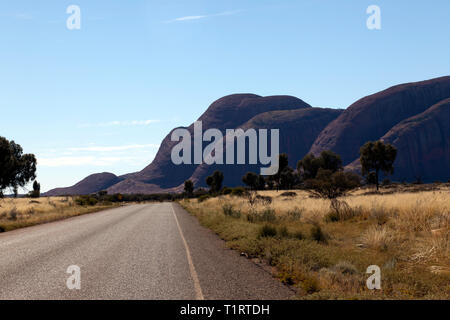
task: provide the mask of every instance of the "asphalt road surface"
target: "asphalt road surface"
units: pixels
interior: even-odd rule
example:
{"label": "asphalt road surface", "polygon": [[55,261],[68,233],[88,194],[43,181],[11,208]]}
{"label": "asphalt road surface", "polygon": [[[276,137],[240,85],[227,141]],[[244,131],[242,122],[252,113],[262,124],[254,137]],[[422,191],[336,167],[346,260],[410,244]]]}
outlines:
{"label": "asphalt road surface", "polygon": [[215,234],[199,225],[196,219],[175,203],[160,203],[127,206],[0,234],[0,299],[289,299],[294,293],[262,268],[234,251],[227,249],[224,244]]}

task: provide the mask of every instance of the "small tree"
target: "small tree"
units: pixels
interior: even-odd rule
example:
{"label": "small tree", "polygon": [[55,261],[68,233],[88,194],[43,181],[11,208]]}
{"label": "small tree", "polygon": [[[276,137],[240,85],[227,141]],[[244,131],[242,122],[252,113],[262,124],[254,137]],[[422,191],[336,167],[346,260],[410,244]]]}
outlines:
{"label": "small tree", "polygon": [[32,154],[23,154],[23,150],[21,146],[12,141],[8,141],[8,140],[0,136],[0,192],[7,188],[13,190],[15,197],[18,193],[18,187],[23,187],[30,181],[34,180],[36,177],[36,157]]}
{"label": "small tree", "polygon": [[360,161],[362,168],[362,175],[366,176],[370,174],[371,172],[375,172],[375,176],[376,190],[379,191],[379,172],[382,171],[385,175],[393,174],[394,170],[393,164],[396,158],[397,153],[397,149],[390,144],[386,144],[381,141],[377,141],[375,142],[369,141],[360,148]]}
{"label": "small tree", "polygon": [[290,175],[293,174],[293,169],[289,167],[288,160],[288,155],[286,154],[280,154],[279,157],[279,167],[277,173],[271,176],[269,176],[269,180],[271,180],[276,187],[277,191],[281,188],[286,187],[288,187],[290,181]]}
{"label": "small tree", "polygon": [[30,194],[31,197],[34,198],[39,198],[40,196],[40,185],[37,181],[36,179],[33,184],[33,190]]}
{"label": "small tree", "polygon": [[342,161],[339,155],[329,150],[325,150],[321,152],[320,157],[316,157],[312,154],[307,154],[302,160],[298,161],[297,166],[297,170],[304,180],[313,179],[315,178],[320,168],[321,169],[329,170],[333,173],[342,170]]}
{"label": "small tree", "polygon": [[256,190],[257,189],[258,179],[258,175],[252,172],[247,172],[242,178],[242,182],[246,185],[252,190]]}
{"label": "small tree", "polygon": [[224,181],[224,176],[222,172],[217,170],[212,174],[212,175],[207,177],[206,180],[207,185],[210,187],[210,192],[212,193],[216,193],[220,191],[222,187],[223,179]]}
{"label": "small tree", "polygon": [[294,170],[290,167],[288,166],[281,172],[280,177],[279,184],[281,189],[285,190],[287,189],[288,190],[292,188],[296,181],[296,175],[294,174]]}
{"label": "small tree", "polygon": [[266,183],[266,179],[262,175],[258,175],[257,184],[257,189],[260,190],[264,190],[265,188]]}
{"label": "small tree", "polygon": [[355,174],[350,172],[338,171],[334,173],[330,170],[320,168],[318,172],[316,178],[307,180],[306,185],[310,190],[308,191],[316,196],[327,199],[335,199],[342,196],[346,195],[347,192],[359,186],[360,186],[360,177]]}
{"label": "small tree", "polygon": [[194,183],[190,180],[186,180],[184,183],[184,190],[187,195],[190,196],[193,194],[194,188]]}
{"label": "small tree", "polygon": [[330,208],[338,216],[342,214],[342,211],[348,211],[349,207],[345,201],[339,201],[338,198],[344,196],[351,190],[360,186],[360,177],[352,172],[345,172],[341,170],[333,173],[332,171],[320,168],[315,179],[310,179],[305,182],[309,192],[315,196],[331,200]]}

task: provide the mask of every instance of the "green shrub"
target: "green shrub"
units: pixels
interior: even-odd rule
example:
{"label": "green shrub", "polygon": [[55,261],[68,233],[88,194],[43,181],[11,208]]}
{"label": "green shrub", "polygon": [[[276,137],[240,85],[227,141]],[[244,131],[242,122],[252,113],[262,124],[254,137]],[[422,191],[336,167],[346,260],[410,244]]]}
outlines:
{"label": "green shrub", "polygon": [[92,196],[84,195],[76,198],[75,201],[76,204],[82,206],[94,206],[98,203],[98,199]]}
{"label": "green shrub", "polygon": [[241,187],[236,187],[232,189],[231,194],[233,196],[243,196],[247,194],[247,190],[245,188]]}
{"label": "green shrub", "polygon": [[340,261],[332,268],[333,270],[343,274],[357,274],[358,272],[358,271],[354,265],[346,261]]}
{"label": "green shrub", "polygon": [[224,187],[221,192],[223,195],[227,195],[232,193],[233,189],[232,189],[228,187]]}
{"label": "green shrub", "polygon": [[255,199],[257,199],[255,200],[263,205],[270,205],[272,202],[272,197],[268,196],[266,196],[256,195]]}
{"label": "green shrub", "polygon": [[330,211],[329,213],[325,215],[325,221],[328,222],[335,222],[339,221],[339,217],[338,213],[334,211]]}
{"label": "green shrub", "polygon": [[247,215],[247,220],[252,223],[257,222],[275,222],[277,217],[274,210],[270,208],[267,208],[260,212],[253,210]]}
{"label": "green shrub", "polygon": [[277,231],[275,227],[269,224],[264,224],[260,229],[258,235],[260,237],[274,237],[277,235]]}
{"label": "green shrub", "polygon": [[276,218],[275,210],[271,209],[272,208],[268,208],[264,210],[261,213],[260,221],[269,222],[273,222],[277,219]]}
{"label": "green shrub", "polygon": [[12,220],[13,221],[17,220],[17,215],[18,213],[16,207],[14,207],[14,209],[13,207],[9,213],[8,218],[8,220]]}
{"label": "green shrub", "polygon": [[198,202],[200,203],[207,200],[207,199],[211,198],[211,196],[207,194],[205,194],[198,197]]}
{"label": "green shrub", "polygon": [[298,195],[294,192],[290,191],[287,191],[282,193],[281,192],[280,197],[295,197]]}
{"label": "green shrub", "polygon": [[322,230],[320,226],[321,225],[315,224],[311,229],[311,238],[316,241],[319,242],[326,243],[327,241],[326,235],[325,234]]}
{"label": "green shrub", "polygon": [[305,238],[302,232],[301,231],[297,231],[293,233],[292,236],[292,237],[296,239],[301,240],[305,239]]}
{"label": "green shrub", "polygon": [[330,212],[326,215],[325,216],[325,221],[330,222],[345,221],[353,218],[361,214],[363,208],[359,207],[358,207],[354,209],[349,206],[345,201],[341,201],[336,199],[332,199],[330,207]]}
{"label": "green shrub", "polygon": [[288,230],[286,226],[282,226],[278,228],[277,234],[278,234],[280,238],[286,238],[290,236]]}
{"label": "green shrub", "polygon": [[320,287],[317,278],[311,276],[307,276],[301,283],[301,288],[308,294],[312,294],[316,292],[320,291]]}
{"label": "green shrub", "polygon": [[232,205],[230,204],[224,204],[222,207],[222,208],[224,215],[229,216],[235,218],[239,218],[241,217],[241,213],[240,210],[234,210]]}
{"label": "green shrub", "polygon": [[296,207],[292,210],[289,210],[287,213],[287,218],[290,220],[295,221],[300,220],[303,213],[303,210]]}

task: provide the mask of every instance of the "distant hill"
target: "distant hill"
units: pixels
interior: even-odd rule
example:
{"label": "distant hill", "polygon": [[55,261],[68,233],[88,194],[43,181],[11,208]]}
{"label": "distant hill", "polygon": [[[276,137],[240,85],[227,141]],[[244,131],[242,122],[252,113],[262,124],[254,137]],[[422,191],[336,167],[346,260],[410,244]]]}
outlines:
{"label": "distant hill", "polygon": [[51,190],[44,194],[47,196],[66,195],[76,195],[89,194],[104,190],[118,183],[121,179],[115,175],[111,173],[103,172],[105,173],[101,173],[93,174],[87,177],[73,186],[66,188],[59,188]]}
{"label": "distant hill", "polygon": [[[450,114],[449,110],[450,88],[450,76],[425,81],[399,85],[361,99],[344,110],[320,108],[314,108],[300,99],[289,96],[275,96],[263,97],[251,94],[237,94],[224,97],[214,102],[199,119],[203,124],[203,130],[216,127],[225,135],[225,129],[280,129],[280,153],[288,153],[291,166],[295,167],[296,162],[309,152],[317,154],[324,150],[332,150],[340,154],[347,169],[358,170],[359,147],[367,141],[382,139],[398,147],[398,155],[395,165],[395,179],[409,181],[419,178],[426,183],[437,180],[446,181],[450,178]],[[172,191],[180,191],[185,180],[192,179],[196,186],[205,186],[205,178],[216,169],[223,171],[225,176],[224,184],[230,186],[241,185],[241,176],[248,171],[258,172],[261,165],[174,165],[171,160],[171,148],[178,143],[170,141],[170,132],[164,139],[153,162],[141,171],[118,177],[109,173],[91,175],[72,187],[51,190],[46,195],[67,194],[86,194],[106,189],[111,193],[154,193]],[[188,128],[193,140],[193,124]]]}

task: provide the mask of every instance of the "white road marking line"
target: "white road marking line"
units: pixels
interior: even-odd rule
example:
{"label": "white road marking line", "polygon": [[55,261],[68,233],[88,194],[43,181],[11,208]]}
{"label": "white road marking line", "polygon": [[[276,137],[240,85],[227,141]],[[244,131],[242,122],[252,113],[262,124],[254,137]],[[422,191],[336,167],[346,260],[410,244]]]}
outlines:
{"label": "white road marking line", "polygon": [[191,276],[193,280],[196,297],[197,300],[204,300],[204,298],[200,284],[197,273],[194,266],[190,252],[190,250],[184,236],[173,207],[173,204],[171,204],[172,212],[174,217],[181,237],[185,247],[188,262]]}

